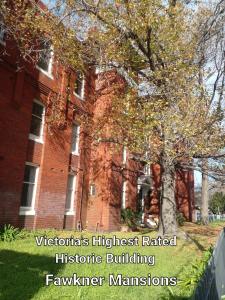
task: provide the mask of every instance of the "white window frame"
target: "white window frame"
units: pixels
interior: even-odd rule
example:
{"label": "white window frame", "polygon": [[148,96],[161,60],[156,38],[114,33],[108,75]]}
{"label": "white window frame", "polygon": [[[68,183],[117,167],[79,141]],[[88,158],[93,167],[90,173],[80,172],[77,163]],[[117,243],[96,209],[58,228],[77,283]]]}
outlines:
{"label": "white window frame", "polygon": [[74,205],[75,199],[76,190],[77,182],[77,175],[75,174],[68,174],[67,183],[66,198],[66,202],[67,202],[68,186],[68,184],[69,176],[73,176],[73,181],[72,185],[73,187],[70,202],[70,206],[69,210],[67,207],[65,210],[65,215],[75,215]]}
{"label": "white window frame", "polygon": [[53,71],[53,66],[54,50],[52,45],[50,48],[50,55],[51,53],[48,67],[48,70],[47,71],[43,69],[37,65],[36,64],[36,69],[38,69],[38,70],[49,78],[53,80],[54,79],[52,71]]}
{"label": "white window frame", "polygon": [[[24,206],[20,206],[19,215],[35,215],[35,204],[37,188],[38,181],[39,175],[39,168],[41,167],[35,164],[30,162],[26,162],[25,165],[31,166],[36,168],[35,176],[35,180],[33,193],[32,197],[31,206],[29,207]],[[24,185],[24,180],[23,183]]]}
{"label": "white window frame", "polygon": [[[73,123],[72,128],[72,132],[71,143],[71,154],[74,155],[79,155],[79,147],[80,131],[80,125],[76,123]],[[75,125],[77,128],[77,136],[76,149],[74,150],[72,149],[73,147],[73,132]]]}
{"label": "white window frame", "polygon": [[[74,95],[74,96],[81,100],[85,100],[84,96],[85,86],[85,77],[83,73],[81,73],[83,78],[82,80],[81,95],[77,94],[74,89],[73,93]],[[77,79],[77,77],[75,80],[75,84]]]}
{"label": "white window frame", "polygon": [[7,30],[3,28],[6,26],[4,26],[4,22],[2,21],[0,21],[0,25],[3,25],[2,31],[1,29],[0,32],[0,45],[1,43],[4,47],[6,43],[4,39],[6,31]]}
{"label": "white window frame", "polygon": [[[29,139],[42,144],[44,143],[44,133],[45,117],[45,107],[43,103],[36,99],[35,98],[33,102],[38,104],[42,106],[43,108],[42,120],[41,125],[40,136],[37,136],[31,133],[29,133]],[[31,121],[32,123],[32,118]]]}
{"label": "white window frame", "polygon": [[90,196],[94,197],[95,195],[96,197],[96,185],[93,183],[91,183],[90,186]]}
{"label": "white window frame", "polygon": [[124,209],[126,208],[126,202],[127,198],[126,200],[127,196],[126,198],[127,194],[127,180],[123,179],[122,186],[122,191],[121,204],[121,208]]}
{"label": "white window frame", "polygon": [[123,146],[122,160],[122,164],[125,165],[127,161],[127,151],[126,146]]}
{"label": "white window frame", "polygon": [[144,175],[149,176],[151,175],[151,166],[148,164],[147,163],[144,167]]}

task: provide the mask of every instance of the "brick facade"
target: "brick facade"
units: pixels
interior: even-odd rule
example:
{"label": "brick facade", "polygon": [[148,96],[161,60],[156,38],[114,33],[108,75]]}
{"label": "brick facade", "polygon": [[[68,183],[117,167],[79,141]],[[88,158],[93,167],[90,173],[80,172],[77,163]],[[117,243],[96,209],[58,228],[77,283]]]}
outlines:
{"label": "brick facade", "polygon": [[[87,122],[79,121],[87,115],[90,121],[101,114],[110,102],[110,93],[104,94],[95,99],[93,91],[105,84],[92,70],[86,75],[84,90],[84,101],[74,95],[74,84],[76,77],[76,73],[70,70],[63,69],[57,62],[53,63],[52,79],[48,76],[30,64],[22,62],[12,42],[7,41],[6,45],[8,54],[1,56],[0,65],[0,165],[0,225],[8,223],[13,225],[32,229],[37,228],[77,229],[79,227],[94,231],[108,231],[119,230],[120,224],[121,202],[121,194],[123,182],[126,181],[126,207],[136,209],[137,203],[137,183],[140,166],[128,156],[124,165],[121,149],[116,152],[112,143],[108,142],[101,142],[91,147]],[[21,211],[21,198],[26,162],[38,168],[36,191],[33,213]],[[188,219],[191,219],[193,203],[193,173],[180,173],[177,182],[177,200],[178,206]],[[37,142],[30,138],[30,130],[33,104],[35,99],[41,102],[45,107],[46,113],[43,131],[43,142]],[[53,130],[47,123],[49,99],[50,95],[55,95],[55,99],[60,96],[63,104],[62,111],[64,118],[64,124]],[[75,175],[76,181],[72,213],[65,213],[68,178],[68,174]],[[154,186],[151,196],[150,207],[158,214],[158,207],[159,171],[155,165],[152,169]],[[73,122],[80,125],[79,140],[79,154],[71,154],[72,126]],[[5,46],[0,45],[2,51]]]}

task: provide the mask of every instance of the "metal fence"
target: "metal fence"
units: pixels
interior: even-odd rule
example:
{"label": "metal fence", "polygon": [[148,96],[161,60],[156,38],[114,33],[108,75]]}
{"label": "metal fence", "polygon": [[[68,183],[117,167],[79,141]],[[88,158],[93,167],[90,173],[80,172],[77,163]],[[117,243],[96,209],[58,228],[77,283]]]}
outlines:
{"label": "metal fence", "polygon": [[225,299],[225,227],[221,232],[212,256],[208,264],[204,274],[199,283],[191,300],[221,300]]}
{"label": "metal fence", "polygon": [[[218,215],[214,214],[209,214],[209,222],[221,221],[225,221],[225,214],[216,214]],[[198,212],[196,214],[196,220],[199,221],[201,220],[201,214],[202,213]]]}

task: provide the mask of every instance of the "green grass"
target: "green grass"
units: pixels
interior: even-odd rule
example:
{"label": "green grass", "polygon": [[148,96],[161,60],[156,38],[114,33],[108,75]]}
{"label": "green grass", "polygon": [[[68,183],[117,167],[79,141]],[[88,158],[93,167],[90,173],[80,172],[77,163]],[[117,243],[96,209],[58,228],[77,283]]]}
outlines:
{"label": "green grass", "polygon": [[[23,239],[20,238],[12,242],[0,242],[0,300],[53,299],[71,299],[100,300],[117,299],[115,300],[133,299],[149,300],[162,299],[188,299],[194,289],[189,289],[184,291],[180,285],[170,288],[158,286],[117,286],[109,287],[107,281],[108,274],[112,273],[116,274],[121,273],[125,276],[146,276],[149,272],[153,276],[175,276],[180,279],[190,264],[195,261],[196,257],[201,257],[204,246],[204,241],[207,245],[207,236],[201,235],[202,248],[194,240],[190,242],[179,240],[176,247],[144,247],[140,246],[132,247],[115,247],[110,250],[103,247],[95,247],[91,246],[83,247],[58,247],[54,246],[50,247],[37,247],[34,238],[34,233],[26,234]],[[100,255],[104,258],[106,253],[120,254],[124,252],[131,253],[137,252],[143,255],[155,255],[155,266],[128,264],[106,264],[104,261],[101,265],[95,264],[87,264],[83,265],[73,264],[55,264],[54,259],[56,253],[63,253],[87,255],[93,253]],[[58,287],[53,285],[45,286],[45,275],[50,273],[59,276],[71,276],[76,273],[80,276],[106,276],[106,281],[102,287],[87,286],[83,287],[73,286],[62,286]],[[72,235],[75,237],[81,237],[80,233],[72,232],[58,232],[50,231],[46,233],[48,237],[58,236],[69,237]],[[127,237],[141,236],[140,233],[114,233],[104,235],[110,237],[116,234],[117,237]],[[84,237],[92,238],[90,233],[81,233]],[[155,233],[148,233],[147,235],[155,236]],[[43,234],[43,231],[39,231],[38,234]]]}

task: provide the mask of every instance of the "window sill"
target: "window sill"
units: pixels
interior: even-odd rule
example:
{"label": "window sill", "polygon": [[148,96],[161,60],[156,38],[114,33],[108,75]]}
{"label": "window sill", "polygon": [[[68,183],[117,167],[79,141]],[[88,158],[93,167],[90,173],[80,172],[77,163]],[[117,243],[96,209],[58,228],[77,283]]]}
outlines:
{"label": "window sill", "polygon": [[36,67],[37,69],[46,76],[50,79],[53,80],[54,78],[52,74],[48,72],[37,66]]}
{"label": "window sill", "polygon": [[67,211],[66,210],[65,215],[71,216],[75,215],[75,212],[73,211]]}
{"label": "window sill", "polygon": [[79,152],[75,151],[70,153],[73,155],[78,156],[79,156]]}
{"label": "window sill", "polygon": [[20,207],[19,215],[35,215],[35,210],[31,209],[33,208],[25,207]]}
{"label": "window sill", "polygon": [[74,96],[80,100],[85,101],[84,95],[79,95],[74,92],[73,91]]}
{"label": "window sill", "polygon": [[32,134],[29,134],[29,139],[41,144],[43,144],[44,143],[43,139],[39,137]]}

